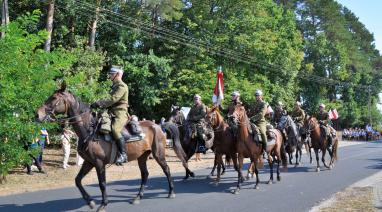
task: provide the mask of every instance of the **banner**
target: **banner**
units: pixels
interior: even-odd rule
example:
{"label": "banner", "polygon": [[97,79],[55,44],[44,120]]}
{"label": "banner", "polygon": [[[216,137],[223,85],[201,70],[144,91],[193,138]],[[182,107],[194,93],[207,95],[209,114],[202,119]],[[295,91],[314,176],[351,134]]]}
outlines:
{"label": "banner", "polygon": [[224,90],[224,83],[223,76],[222,67],[219,67],[219,70],[217,72],[217,79],[212,100],[215,106],[216,105],[220,105],[222,101],[224,98],[223,94]]}

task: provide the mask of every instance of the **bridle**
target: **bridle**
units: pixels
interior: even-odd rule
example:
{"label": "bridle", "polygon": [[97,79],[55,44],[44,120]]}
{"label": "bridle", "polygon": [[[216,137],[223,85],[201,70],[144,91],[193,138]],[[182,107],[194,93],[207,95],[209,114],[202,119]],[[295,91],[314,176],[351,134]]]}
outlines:
{"label": "bridle", "polygon": [[[71,124],[80,122],[84,122],[83,121],[82,119],[74,121],[70,121],[70,120],[75,119],[79,117],[81,117],[86,113],[89,111],[85,111],[79,114],[74,116],[68,117],[68,113],[69,105],[66,99],[62,97],[64,95],[60,94],[59,95],[60,98],[59,98],[52,108],[54,109],[48,108],[46,110],[46,115],[44,119],[44,121],[47,120],[51,122],[62,123],[66,123]],[[64,115],[66,118],[58,118],[56,117],[55,108],[62,102],[63,102],[65,109]],[[78,102],[78,107],[80,106]]]}

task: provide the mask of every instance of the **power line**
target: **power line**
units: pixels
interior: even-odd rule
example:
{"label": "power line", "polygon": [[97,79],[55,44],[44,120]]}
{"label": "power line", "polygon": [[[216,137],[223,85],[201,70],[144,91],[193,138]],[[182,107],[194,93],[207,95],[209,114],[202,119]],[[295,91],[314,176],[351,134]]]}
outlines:
{"label": "power line", "polygon": [[[152,35],[154,34],[164,40],[171,42],[177,43],[195,48],[206,51],[213,54],[217,55],[222,56],[228,59],[242,62],[248,64],[253,65],[261,69],[265,67],[270,69],[285,70],[272,64],[254,64],[255,58],[249,55],[228,49],[222,50],[220,46],[209,44],[207,42],[198,40],[190,36],[185,35],[165,28],[160,26],[156,26],[155,28],[148,23],[143,22],[140,20],[129,17],[104,8],[100,8],[100,12],[106,15],[104,21],[121,27],[125,27],[134,30],[139,30],[147,35]],[[351,83],[345,82],[323,77],[301,73],[302,74],[297,75],[298,78],[319,83],[330,85],[338,85],[347,87],[352,86],[363,88],[370,87],[361,84],[357,85],[352,85]],[[75,10],[85,10],[85,12],[94,13],[97,7],[89,3],[81,3],[77,1],[80,6],[74,4]],[[114,21],[106,19],[107,17],[112,18],[118,18],[118,21]],[[90,14],[80,13],[89,18]],[[67,10],[68,8],[59,7]]]}

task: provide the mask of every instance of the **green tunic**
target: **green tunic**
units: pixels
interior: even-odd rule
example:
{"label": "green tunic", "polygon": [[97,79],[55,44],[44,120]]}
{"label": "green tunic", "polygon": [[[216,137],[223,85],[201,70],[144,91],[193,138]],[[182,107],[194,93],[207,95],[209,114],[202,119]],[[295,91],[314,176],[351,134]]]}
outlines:
{"label": "green tunic", "polygon": [[201,105],[195,105],[191,108],[189,113],[188,116],[187,120],[192,123],[197,123],[201,121],[206,115],[206,106],[203,104],[199,104]]}
{"label": "green tunic", "polygon": [[300,109],[302,108],[298,108],[296,109],[293,111],[292,111],[291,115],[300,126],[301,126],[305,123],[303,123],[305,119],[305,114],[304,110]]}
{"label": "green tunic", "polygon": [[102,108],[107,108],[114,116],[113,120],[112,121],[112,135],[115,140],[119,140],[122,136],[121,132],[123,128],[126,124],[128,120],[128,86],[121,80],[117,80],[119,81],[114,82],[109,93],[110,94],[109,98],[102,100],[101,100],[97,102],[100,106]]}
{"label": "green tunic", "polygon": [[317,117],[317,120],[322,121],[325,126],[327,126],[329,122],[329,116],[328,112],[322,111],[324,112],[319,112],[316,117]]}
{"label": "green tunic", "polygon": [[266,121],[265,117],[267,109],[267,103],[266,103],[263,101],[257,101],[253,106],[249,112],[248,116],[250,117],[250,121],[256,125],[259,129],[261,134],[263,144],[265,149],[266,149],[267,138],[266,133]]}

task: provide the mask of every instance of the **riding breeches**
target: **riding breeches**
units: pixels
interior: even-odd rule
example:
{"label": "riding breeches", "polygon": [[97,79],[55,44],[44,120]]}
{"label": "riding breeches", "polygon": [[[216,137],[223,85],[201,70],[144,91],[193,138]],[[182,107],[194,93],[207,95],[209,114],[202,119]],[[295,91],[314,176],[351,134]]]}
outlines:
{"label": "riding breeches", "polygon": [[266,124],[258,124],[260,125],[256,125],[259,129],[262,140],[263,149],[266,151],[267,143],[266,126]]}
{"label": "riding breeches", "polygon": [[127,111],[123,109],[119,109],[117,110],[113,110],[113,115],[115,116],[112,121],[112,127],[111,125],[112,131],[112,135],[114,140],[119,140],[122,136],[121,131],[122,133],[122,130],[125,126],[128,120]]}

